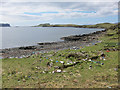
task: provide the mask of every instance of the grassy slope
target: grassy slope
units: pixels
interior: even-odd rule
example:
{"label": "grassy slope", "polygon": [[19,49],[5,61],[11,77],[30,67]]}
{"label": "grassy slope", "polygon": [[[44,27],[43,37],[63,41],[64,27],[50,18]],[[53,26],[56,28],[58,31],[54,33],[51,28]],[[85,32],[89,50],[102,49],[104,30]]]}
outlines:
{"label": "grassy slope", "polygon": [[[116,87],[118,84],[118,79],[117,77],[118,71],[113,70],[117,67],[118,63],[118,51],[113,51],[107,52],[104,50],[105,43],[118,43],[118,39],[112,39],[111,41],[111,38],[118,37],[115,30],[108,30],[107,33],[111,33],[115,34],[113,36],[109,36],[103,35],[104,36],[99,39],[103,41],[102,42],[97,44],[98,45],[87,46],[84,48],[76,50],[70,50],[70,49],[58,51],[59,52],[54,52],[52,51],[47,53],[41,54],[40,54],[37,56],[31,56],[30,58],[18,59],[4,59],[2,60],[3,70],[2,76],[3,80],[3,88],[8,88],[13,87],[11,88],[22,87],[41,88],[45,87],[46,88],[89,88],[106,88],[110,86],[112,87]],[[86,52],[85,54],[90,56],[91,57],[98,55],[100,51],[104,52],[106,56],[105,59],[107,60],[100,60],[99,58],[95,61],[100,61],[100,62],[105,64],[103,65],[99,65],[101,64],[94,63],[87,61],[78,60],[78,59],[82,59],[81,57],[77,58],[66,58],[69,54],[73,53],[77,53],[79,55],[81,55],[81,52]],[[52,65],[57,66],[62,66],[62,64],[54,62],[57,60],[58,61],[63,61],[66,63],[65,64],[70,60],[74,62],[79,61],[81,61],[81,63],[71,67],[65,68],[63,73],[51,73],[54,69],[53,67],[49,69],[49,68],[46,67],[46,63],[52,59],[54,64]],[[89,69],[89,65],[92,65],[93,69]],[[46,71],[46,73],[41,73],[44,71]],[[41,59],[42,61],[40,62],[39,60]],[[37,69],[36,67],[38,66],[39,68]]]}

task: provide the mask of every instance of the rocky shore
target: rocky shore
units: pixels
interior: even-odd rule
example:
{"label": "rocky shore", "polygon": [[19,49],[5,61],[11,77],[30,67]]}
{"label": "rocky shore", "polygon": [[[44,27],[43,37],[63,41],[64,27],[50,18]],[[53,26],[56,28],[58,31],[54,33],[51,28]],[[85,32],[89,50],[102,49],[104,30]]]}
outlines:
{"label": "rocky shore", "polygon": [[28,57],[34,54],[47,52],[53,50],[58,51],[56,50],[71,49],[79,49],[85,47],[83,46],[95,45],[100,42],[102,41],[98,41],[98,39],[101,35],[105,34],[106,30],[105,28],[105,30],[93,32],[93,33],[86,34],[80,35],[69,36],[67,37],[62,37],[61,39],[65,41],[59,42],[50,42],[42,43],[38,43],[38,45],[32,46],[20,47],[14,48],[4,49],[0,50],[0,54],[2,55],[2,58],[21,58]]}

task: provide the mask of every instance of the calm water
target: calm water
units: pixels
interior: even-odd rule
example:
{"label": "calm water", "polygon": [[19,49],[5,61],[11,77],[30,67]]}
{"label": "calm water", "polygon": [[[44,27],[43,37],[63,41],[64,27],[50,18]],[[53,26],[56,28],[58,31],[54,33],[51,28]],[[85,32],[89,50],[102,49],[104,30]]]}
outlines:
{"label": "calm water", "polygon": [[48,42],[61,41],[60,38],[66,36],[74,35],[85,34],[92,32],[99,31],[103,29],[95,29],[81,28],[65,27],[2,27],[4,28],[0,29],[0,37],[3,37],[0,40],[0,49],[2,48],[6,48],[17,47],[22,46],[35,45],[39,42]]}

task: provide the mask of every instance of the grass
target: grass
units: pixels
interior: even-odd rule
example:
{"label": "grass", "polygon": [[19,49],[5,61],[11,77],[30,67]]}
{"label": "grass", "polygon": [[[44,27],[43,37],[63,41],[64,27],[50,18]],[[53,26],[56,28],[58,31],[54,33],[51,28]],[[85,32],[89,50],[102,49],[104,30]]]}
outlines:
{"label": "grass", "polygon": [[[22,88],[20,87],[27,88],[116,88],[116,87],[118,84],[118,80],[117,73],[118,75],[118,70],[116,70],[118,65],[118,51],[114,51],[106,52],[105,47],[108,44],[114,43],[114,46],[116,47],[108,47],[111,48],[118,48],[118,46],[116,44],[118,43],[118,39],[113,39],[111,38],[116,38],[119,36],[116,34],[116,30],[108,30],[107,33],[109,34],[113,34],[115,35],[111,36],[104,35],[98,39],[103,41],[102,42],[97,44],[98,45],[85,46],[84,48],[75,50],[68,49],[64,50],[61,50],[57,52],[53,51],[51,51],[47,53],[41,53],[37,55],[34,55],[29,58],[25,58],[19,59],[15,58],[11,59],[3,59],[2,62],[2,67],[3,71],[2,76],[2,84],[3,88]],[[58,66],[60,67],[64,65],[60,63],[60,61],[64,61],[66,66],[68,62],[68,61],[77,62],[81,62],[73,66],[66,68],[65,68],[62,70],[66,72],[58,73],[52,73],[53,69],[54,71],[54,66]],[[94,62],[84,61],[81,59],[86,59],[86,56],[84,55],[88,55],[88,59],[89,58],[96,56],[99,56],[99,58],[95,59]],[[100,52],[102,52],[106,55],[105,59],[107,60],[100,60],[100,56]],[[47,67],[47,62],[53,62],[53,66],[50,68]],[[71,57],[69,58],[67,57],[71,54],[76,54],[80,56],[78,57]],[[103,65],[96,63],[94,63],[97,61],[101,61],[100,62],[105,64]],[[90,64],[92,67],[92,69],[89,69]],[[52,61],[49,60],[54,60]]]}

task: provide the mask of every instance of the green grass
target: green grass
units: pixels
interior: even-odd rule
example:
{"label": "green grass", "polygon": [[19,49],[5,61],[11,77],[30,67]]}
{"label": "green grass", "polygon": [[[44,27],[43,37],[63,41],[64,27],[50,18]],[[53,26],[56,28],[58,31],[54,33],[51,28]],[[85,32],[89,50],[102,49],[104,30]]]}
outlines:
{"label": "green grass", "polygon": [[[115,34],[113,36],[109,36],[103,35],[103,36],[99,38],[103,42],[96,44],[98,45],[86,46],[84,48],[76,50],[71,50],[69,49],[65,50],[61,50],[57,52],[51,51],[47,53],[31,56],[30,58],[14,59],[16,58],[10,59],[3,59],[2,62],[2,67],[3,71],[2,76],[2,83],[3,88],[15,88],[19,87],[28,88],[101,88],[116,87],[118,84],[118,79],[117,77],[118,71],[113,70],[118,67],[118,51],[113,51],[107,52],[104,49],[106,45],[106,43],[115,43],[115,47],[113,48],[117,48],[118,39],[113,39],[111,38],[116,38],[119,36],[112,30],[108,30],[107,33],[111,33]],[[54,69],[54,67],[48,68],[46,64],[48,64],[46,63],[51,61],[49,60],[53,60],[53,66],[62,66],[62,64],[58,62],[57,64],[56,61],[64,61],[66,66],[67,64],[67,62],[71,60],[71,61],[75,62],[80,61],[82,62],[74,66],[68,67],[63,70],[67,72],[57,73],[51,73]],[[72,53],[72,54],[75,53],[79,55],[81,55],[81,52],[85,51],[84,55],[89,55],[89,58],[100,54],[101,50],[106,55],[105,60],[100,60],[100,58],[99,58],[93,61],[99,61],[102,63],[104,63],[104,65],[103,65],[88,61],[84,61],[80,59],[86,58],[85,56],[81,56],[78,58],[73,57],[69,58],[67,58],[68,55]],[[92,65],[92,69],[89,69],[89,66]],[[38,66],[40,68],[35,68]],[[108,48],[112,48],[114,47],[110,47]],[[41,62],[39,61],[41,58]],[[42,72],[44,71],[45,73]]]}

